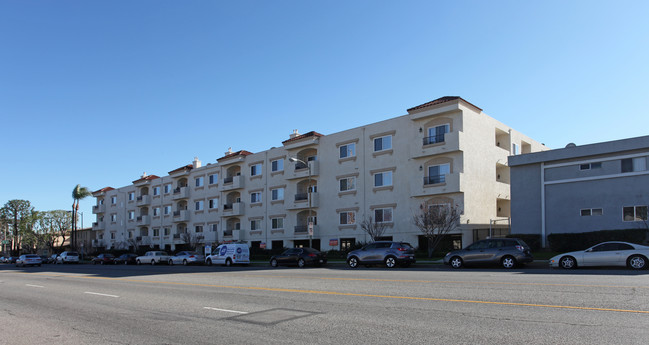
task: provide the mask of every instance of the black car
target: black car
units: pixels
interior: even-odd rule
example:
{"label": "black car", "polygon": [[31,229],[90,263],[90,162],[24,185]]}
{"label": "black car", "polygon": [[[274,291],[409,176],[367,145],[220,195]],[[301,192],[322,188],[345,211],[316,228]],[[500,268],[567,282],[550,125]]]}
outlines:
{"label": "black car", "polygon": [[347,262],[350,268],[356,268],[360,263],[367,266],[375,264],[383,264],[388,268],[392,268],[398,265],[403,267],[407,267],[416,262],[414,252],[414,248],[408,243],[404,242],[382,241],[378,241],[366,245],[360,249],[352,251],[347,255]]}
{"label": "black car", "polygon": [[270,264],[273,268],[282,265],[304,267],[308,265],[317,266],[323,265],[327,263],[326,253],[324,253],[312,248],[295,248],[284,251],[282,254],[271,257]]}
{"label": "black car", "polygon": [[450,265],[453,268],[460,268],[467,265],[499,265],[507,269],[513,268],[533,261],[533,257],[530,251],[530,248],[523,240],[515,238],[493,238],[475,242],[461,250],[457,250],[447,253],[444,259],[444,264]]}
{"label": "black car", "polygon": [[105,253],[107,254],[101,254],[91,260],[93,265],[94,264],[102,264],[100,265],[109,264],[115,264],[115,257],[111,254]]}
{"label": "black car", "polygon": [[138,255],[133,253],[126,253],[128,254],[123,254],[118,257],[114,259],[114,263],[117,264],[127,264],[125,265],[132,264],[136,264],[136,259]]}

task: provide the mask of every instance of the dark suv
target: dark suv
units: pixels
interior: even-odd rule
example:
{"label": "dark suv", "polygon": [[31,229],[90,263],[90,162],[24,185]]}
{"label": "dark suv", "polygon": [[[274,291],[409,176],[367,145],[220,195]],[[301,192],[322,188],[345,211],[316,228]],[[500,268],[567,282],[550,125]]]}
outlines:
{"label": "dark suv", "polygon": [[398,264],[402,266],[407,267],[411,264],[416,262],[414,254],[414,248],[408,243],[404,242],[378,241],[366,245],[360,249],[352,251],[347,255],[347,263],[352,268],[356,268],[360,264],[366,265],[377,264],[383,264],[389,268],[393,268]]}
{"label": "dark suv", "polygon": [[457,250],[447,253],[444,259],[444,263],[454,268],[460,268],[466,265],[499,265],[504,268],[509,269],[533,261],[533,257],[530,251],[530,248],[523,240],[515,238],[493,238],[484,240],[478,241],[461,250]]}

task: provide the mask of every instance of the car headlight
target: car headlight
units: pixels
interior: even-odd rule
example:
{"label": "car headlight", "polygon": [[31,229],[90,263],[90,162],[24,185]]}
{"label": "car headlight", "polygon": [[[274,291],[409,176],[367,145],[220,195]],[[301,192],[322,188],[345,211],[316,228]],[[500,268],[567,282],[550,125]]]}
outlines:
{"label": "car headlight", "polygon": [[449,256],[451,253],[452,252],[448,252],[448,254],[447,252],[445,256]]}

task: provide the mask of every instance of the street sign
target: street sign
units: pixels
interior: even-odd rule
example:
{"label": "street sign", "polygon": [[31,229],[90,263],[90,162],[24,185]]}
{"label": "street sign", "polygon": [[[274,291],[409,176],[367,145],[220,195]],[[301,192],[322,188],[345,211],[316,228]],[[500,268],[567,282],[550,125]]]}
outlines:
{"label": "street sign", "polygon": [[308,232],[309,236],[313,236],[313,222],[309,222],[308,227]]}

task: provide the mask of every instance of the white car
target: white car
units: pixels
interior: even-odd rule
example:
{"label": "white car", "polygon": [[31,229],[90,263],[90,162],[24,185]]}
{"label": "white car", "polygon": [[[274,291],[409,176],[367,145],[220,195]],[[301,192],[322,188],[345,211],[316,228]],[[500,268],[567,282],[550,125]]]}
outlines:
{"label": "white car", "polygon": [[145,264],[149,264],[153,265],[158,264],[165,263],[165,264],[169,262],[170,257],[167,252],[161,251],[150,251],[146,252],[144,256],[138,256],[136,259],[136,265]]}
{"label": "white car", "polygon": [[21,255],[16,261],[16,267],[35,266],[41,266],[42,260],[40,256],[33,254],[27,254],[25,255]]}
{"label": "white car", "polygon": [[235,243],[229,244],[222,244],[212,251],[211,255],[206,256],[206,263],[209,267],[213,264],[219,264],[227,266],[230,266],[234,264],[241,264],[246,265],[250,264],[250,259],[249,248],[247,244]]}
{"label": "white car", "polygon": [[570,269],[578,267],[597,266],[624,266],[638,270],[647,268],[649,263],[649,247],[632,243],[612,241],[598,244],[583,251],[577,251],[561,254],[554,257],[549,260],[549,265],[555,268],[560,267],[566,269]]}
{"label": "white car", "polygon": [[69,251],[65,251],[58,256],[57,255],[56,262],[54,263],[58,264],[75,263],[79,263],[79,254],[76,252]]}

